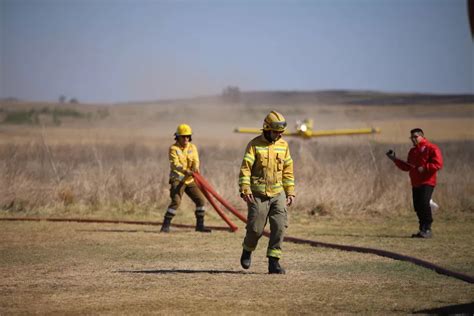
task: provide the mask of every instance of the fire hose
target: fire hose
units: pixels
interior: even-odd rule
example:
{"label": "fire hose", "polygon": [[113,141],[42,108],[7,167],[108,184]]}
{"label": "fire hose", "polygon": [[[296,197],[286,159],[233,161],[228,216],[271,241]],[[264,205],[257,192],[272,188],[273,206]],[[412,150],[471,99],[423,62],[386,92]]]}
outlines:
{"label": "fire hose", "polygon": [[[414,264],[434,271],[440,274],[455,278],[470,283],[474,283],[474,277],[447,269],[434,264],[417,258],[379,249],[373,248],[345,245],[322,242],[287,236],[283,238],[285,241],[297,244],[305,244],[314,247],[321,247],[346,251],[352,251],[362,253],[374,254],[380,256],[402,261],[410,262]],[[210,226],[210,228],[218,230],[228,230],[235,232],[238,228],[224,213],[213,199],[213,197],[217,200],[235,216],[245,223],[247,222],[246,217],[239,212],[217,193],[202,175],[194,172],[193,176],[197,185],[222,219],[226,222],[229,228],[223,227],[218,227]],[[45,218],[23,217],[21,218],[0,218],[0,221],[42,221],[65,222],[107,223],[145,225],[160,225],[163,224],[159,222],[141,221],[111,220],[90,219],[70,218]],[[191,228],[195,226],[180,224],[172,224],[176,227]],[[270,234],[267,230],[262,234],[268,237]]]}
{"label": "fire hose", "polygon": [[[474,277],[461,273],[449,270],[426,261],[416,258],[384,250],[372,248],[354,246],[320,242],[316,241],[303,239],[294,237],[287,236],[284,237],[284,241],[300,244],[306,244],[315,247],[322,247],[347,251],[352,251],[362,253],[367,253],[402,261],[410,262],[417,265],[434,271],[441,274],[456,278],[469,283],[474,283]],[[246,218],[219,195],[205,179],[198,173],[194,173],[193,176],[198,186],[204,193],[209,202],[214,206],[215,203],[210,195],[214,196],[224,206],[237,217],[245,223],[247,222]],[[264,231],[264,235],[268,237],[270,232]],[[236,231],[231,227],[235,226],[228,223],[232,230]]]}

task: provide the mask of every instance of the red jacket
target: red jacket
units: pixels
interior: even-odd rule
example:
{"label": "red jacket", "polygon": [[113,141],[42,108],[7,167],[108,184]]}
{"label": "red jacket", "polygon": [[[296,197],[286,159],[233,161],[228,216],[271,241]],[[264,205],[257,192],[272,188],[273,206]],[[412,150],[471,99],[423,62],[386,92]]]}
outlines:
{"label": "red jacket", "polygon": [[[417,187],[423,185],[429,185],[436,186],[437,171],[441,169],[443,165],[443,161],[440,149],[437,145],[430,143],[428,140],[424,139],[409,150],[407,161],[406,162],[397,158],[394,161],[397,167],[404,171],[409,171],[410,180],[413,187]],[[418,168],[420,166],[424,168],[423,172],[419,173]]]}

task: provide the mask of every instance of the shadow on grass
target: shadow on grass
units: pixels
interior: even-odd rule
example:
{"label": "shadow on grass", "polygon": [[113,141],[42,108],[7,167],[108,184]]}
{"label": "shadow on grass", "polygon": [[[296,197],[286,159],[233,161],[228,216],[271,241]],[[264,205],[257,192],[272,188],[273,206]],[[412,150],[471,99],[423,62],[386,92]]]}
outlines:
{"label": "shadow on grass", "polygon": [[149,274],[180,274],[178,273],[187,274],[235,274],[239,275],[254,274],[260,274],[253,272],[237,271],[227,270],[203,270],[171,269],[161,269],[157,270],[119,270],[114,272],[122,273],[126,273]]}
{"label": "shadow on grass", "polygon": [[158,233],[161,231],[157,230],[137,230],[115,229],[84,229],[82,230],[76,230],[76,232],[111,232],[130,233],[139,233],[137,232],[144,233]]}
{"label": "shadow on grass", "polygon": [[454,305],[444,306],[439,308],[431,309],[427,309],[423,310],[415,311],[414,314],[424,314],[445,315],[473,315],[474,313],[474,302],[470,302],[472,303]]}
{"label": "shadow on grass", "polygon": [[323,237],[327,236],[338,237],[363,237],[382,238],[388,238],[401,239],[412,238],[411,235],[386,235],[376,234],[372,235],[364,234],[315,234],[312,236],[318,236]]}
{"label": "shadow on grass", "polygon": [[[365,238],[369,237],[370,238],[386,238],[401,239],[412,238],[411,235],[382,235],[352,234],[315,234],[312,236],[323,237],[348,237]],[[127,230],[129,229],[82,229],[80,230],[76,230],[76,232],[99,232],[97,233],[105,232],[109,232],[116,233],[120,232],[125,233],[160,233],[159,229],[155,230],[143,230],[133,229]],[[181,232],[186,232],[186,230],[178,230]],[[195,230],[189,230],[190,232]]]}

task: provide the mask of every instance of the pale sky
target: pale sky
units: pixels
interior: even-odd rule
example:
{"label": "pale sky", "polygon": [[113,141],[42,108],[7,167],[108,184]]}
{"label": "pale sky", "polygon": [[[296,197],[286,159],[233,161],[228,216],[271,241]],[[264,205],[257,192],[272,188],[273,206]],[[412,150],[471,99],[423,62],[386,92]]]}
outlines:
{"label": "pale sky", "polygon": [[274,0],[194,0],[173,1],[151,0],[0,0],[0,98],[12,97],[34,101],[57,101],[60,95],[77,98],[82,102],[110,102],[144,101],[218,94],[228,85],[238,86],[242,90],[320,90],[333,89],[374,90],[390,92],[457,93],[474,93],[474,45],[470,35],[466,0]]}

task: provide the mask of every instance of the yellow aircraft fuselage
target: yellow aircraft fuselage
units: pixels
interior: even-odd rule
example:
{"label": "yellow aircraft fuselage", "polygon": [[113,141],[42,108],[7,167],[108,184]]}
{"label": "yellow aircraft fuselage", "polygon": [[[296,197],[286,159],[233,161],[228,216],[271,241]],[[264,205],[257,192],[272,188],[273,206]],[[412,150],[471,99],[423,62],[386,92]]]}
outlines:
{"label": "yellow aircraft fuselage", "polygon": [[[346,129],[322,130],[313,130],[313,122],[311,119],[307,119],[302,122],[298,121],[295,132],[284,131],[284,135],[291,136],[295,136],[307,139],[314,137],[319,137],[336,136],[359,135],[380,133],[382,131],[378,128],[368,128]],[[234,132],[241,133],[255,134],[259,134],[263,131],[261,129],[253,128],[236,128]]]}

